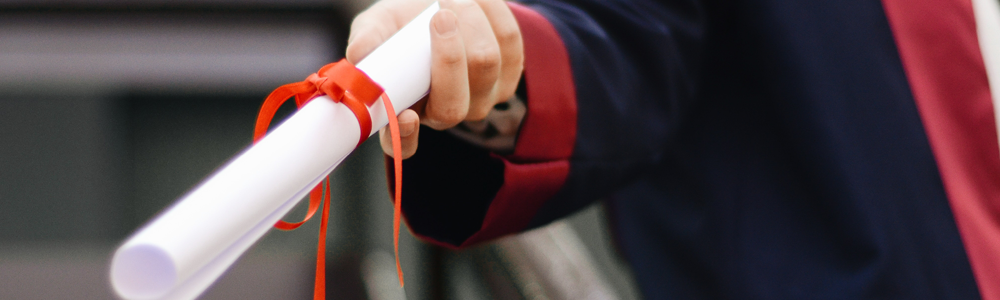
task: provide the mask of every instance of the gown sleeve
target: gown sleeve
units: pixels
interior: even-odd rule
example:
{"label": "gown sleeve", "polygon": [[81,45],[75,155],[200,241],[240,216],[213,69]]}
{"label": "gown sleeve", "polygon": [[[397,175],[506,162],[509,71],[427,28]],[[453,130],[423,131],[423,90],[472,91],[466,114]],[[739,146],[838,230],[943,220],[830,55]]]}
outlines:
{"label": "gown sleeve", "polygon": [[518,22],[524,41],[525,63],[522,81],[527,111],[517,135],[513,153],[500,155],[464,142],[445,132],[422,129],[419,149],[403,166],[403,214],[412,232],[426,241],[448,247],[463,247],[540,226],[572,213],[618,190],[656,166],[667,147],[685,108],[693,101],[704,23],[701,6],[694,1],[670,1],[532,0],[508,4]]}

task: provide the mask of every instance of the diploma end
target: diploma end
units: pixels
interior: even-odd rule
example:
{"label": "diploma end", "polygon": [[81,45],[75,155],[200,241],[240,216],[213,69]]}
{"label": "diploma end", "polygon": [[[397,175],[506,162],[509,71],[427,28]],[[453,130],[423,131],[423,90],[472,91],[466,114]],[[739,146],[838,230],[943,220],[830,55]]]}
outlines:
{"label": "diploma end", "polygon": [[119,296],[126,299],[154,299],[165,295],[175,284],[177,272],[169,255],[159,248],[148,245],[133,245],[119,250],[113,258],[111,266],[111,282],[114,289]]}

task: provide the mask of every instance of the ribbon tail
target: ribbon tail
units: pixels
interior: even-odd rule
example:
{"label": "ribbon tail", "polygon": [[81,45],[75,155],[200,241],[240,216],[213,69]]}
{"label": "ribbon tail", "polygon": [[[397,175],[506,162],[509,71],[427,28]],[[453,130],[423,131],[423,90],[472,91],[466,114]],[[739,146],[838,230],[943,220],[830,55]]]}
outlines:
{"label": "ribbon tail", "polygon": [[[255,126],[254,139],[254,143],[258,142],[266,133],[272,120],[274,115],[283,103],[295,96],[297,105],[302,95],[314,92],[316,88],[310,84],[305,82],[299,82],[284,85],[273,91],[265,100],[258,114]],[[315,187],[310,193],[310,198],[309,207],[306,215],[301,222],[291,223],[280,220],[273,227],[282,230],[293,230],[299,227],[311,218],[317,210],[322,199],[322,184]]]}
{"label": "ribbon tail", "polygon": [[394,170],[394,212],[393,216],[394,244],[395,257],[398,276],[399,276],[400,287],[404,286],[403,274],[399,258],[399,240],[400,230],[401,208],[402,172],[402,161],[401,140],[397,116],[390,100],[384,92],[381,97],[388,116],[390,133],[392,141]]}
{"label": "ribbon tail", "polygon": [[352,95],[348,93],[344,95],[344,96],[341,102],[350,109],[358,120],[360,131],[359,141],[356,147],[359,147],[368,138],[371,133],[372,128],[372,123],[367,106]]}
{"label": "ribbon tail", "polygon": [[282,104],[292,97],[301,94],[314,92],[316,88],[305,82],[298,82],[283,85],[276,89],[266,98],[259,111],[255,126],[254,138],[253,139],[254,143],[260,140],[265,135],[273,117]]}
{"label": "ribbon tail", "polygon": [[[360,130],[358,146],[369,137],[372,127],[369,109],[380,96],[386,109],[394,153],[401,153],[401,140],[397,118],[392,104],[382,88],[344,58],[336,63],[325,65],[318,73],[310,74],[305,81],[283,85],[273,91],[265,100],[258,114],[255,126],[254,143],[258,142],[266,135],[268,128],[278,109],[291,98],[295,98],[296,105],[300,108],[315,97],[328,94],[333,101],[342,103],[349,107],[357,119]],[[280,220],[273,226],[282,230],[292,230],[299,227],[311,218],[323,204],[317,252],[317,258],[314,296],[315,300],[325,300],[325,263],[326,241],[330,202],[330,180],[328,175],[325,181],[312,189],[309,196],[310,200],[308,212],[301,222],[291,223]],[[395,167],[394,244],[397,270],[402,288],[403,278],[399,257],[399,237],[401,213],[402,157],[398,155],[393,158]]]}
{"label": "ribbon tail", "polygon": [[312,218],[317,211],[323,199],[323,182],[313,188],[309,195],[309,204],[307,213],[303,220],[299,222],[291,223],[281,220],[280,220],[273,226],[277,229],[287,231],[296,229]]}
{"label": "ribbon tail", "polygon": [[325,269],[326,237],[330,203],[330,188],[329,177],[327,177],[325,184],[321,184],[324,188],[324,205],[321,217],[318,245],[317,248],[317,259],[314,292],[314,300],[325,300]]}

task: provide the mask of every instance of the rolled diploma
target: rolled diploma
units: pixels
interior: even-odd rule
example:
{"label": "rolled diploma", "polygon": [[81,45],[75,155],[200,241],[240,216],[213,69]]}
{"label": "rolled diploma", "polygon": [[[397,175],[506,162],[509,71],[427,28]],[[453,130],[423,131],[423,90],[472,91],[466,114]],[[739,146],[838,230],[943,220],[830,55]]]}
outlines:
{"label": "rolled diploma", "polygon": [[[323,96],[310,102],[256,144],[250,147],[160,215],[142,228],[118,248],[112,259],[110,279],[116,294],[127,299],[193,299],[209,287],[232,263],[286,214],[317,184],[331,172],[355,147],[360,136],[358,121],[348,107]],[[426,95],[430,84],[430,19],[439,8],[435,2],[356,66],[382,87],[393,103],[397,115]],[[369,110],[373,123],[371,136],[388,123],[384,105],[380,99]]]}

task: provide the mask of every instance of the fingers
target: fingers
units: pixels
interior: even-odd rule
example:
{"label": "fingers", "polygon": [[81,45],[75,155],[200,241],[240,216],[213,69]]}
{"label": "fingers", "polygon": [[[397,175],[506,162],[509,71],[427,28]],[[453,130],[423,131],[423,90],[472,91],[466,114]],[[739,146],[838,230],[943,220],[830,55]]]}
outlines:
{"label": "fingers", "polygon": [[500,74],[501,56],[499,45],[493,33],[489,19],[478,3],[472,0],[442,0],[441,4],[442,8],[453,10],[459,18],[460,30],[464,43],[466,53],[470,94],[468,114],[465,119],[479,120],[485,117],[496,101],[493,91]]}
{"label": "fingers", "polygon": [[356,64],[386,40],[394,33],[399,30],[394,21],[395,17],[389,14],[383,6],[377,4],[360,14],[352,21],[351,30],[349,37],[345,55],[349,62]]}
{"label": "fingers", "polygon": [[[401,141],[401,151],[403,154],[403,159],[407,159],[415,154],[418,145],[419,125],[420,119],[415,111],[408,109],[402,112],[398,117]],[[384,127],[379,133],[380,143],[384,153],[395,158],[393,151],[391,137],[388,127]]]}
{"label": "fingers", "polygon": [[518,24],[511,11],[503,0],[476,0],[490,22],[495,37],[498,42],[501,60],[500,73],[492,95],[497,103],[506,101],[514,94],[523,70],[523,41]]}
{"label": "fingers", "polygon": [[387,26],[387,22],[381,22],[375,19],[384,19],[386,16],[378,16],[370,14],[362,13],[352,22],[350,35],[345,55],[348,61],[355,64],[359,62],[364,57],[387,39],[383,33],[387,33],[393,30]]}
{"label": "fingers", "polygon": [[469,96],[468,71],[463,37],[460,33],[458,19],[453,11],[446,9],[441,9],[431,20],[431,32],[432,60],[431,69],[431,86],[429,98],[424,109],[423,123],[432,128],[439,130],[450,128],[464,120],[469,108]]}
{"label": "fingers", "polygon": [[[423,102],[419,114],[421,123],[438,130],[450,128],[465,120],[480,120],[486,117],[495,104],[507,100],[515,91],[523,69],[523,43],[516,20],[503,0],[440,0],[441,9],[431,20],[431,43],[432,49],[431,88],[427,100]],[[347,50],[347,59],[355,64],[396,32],[433,0],[381,0],[354,20]]]}
{"label": "fingers", "polygon": [[428,6],[434,0],[384,0],[376,3],[371,7],[360,14],[353,20],[346,50],[346,58],[352,63],[357,63],[394,34],[407,23],[414,18]]}

